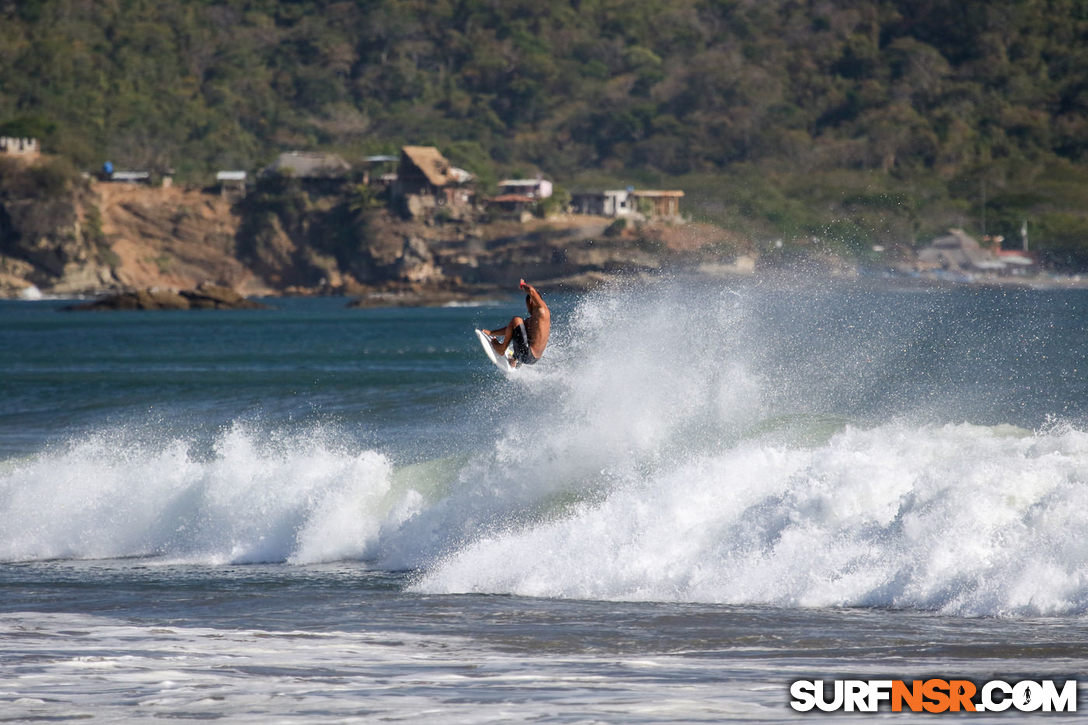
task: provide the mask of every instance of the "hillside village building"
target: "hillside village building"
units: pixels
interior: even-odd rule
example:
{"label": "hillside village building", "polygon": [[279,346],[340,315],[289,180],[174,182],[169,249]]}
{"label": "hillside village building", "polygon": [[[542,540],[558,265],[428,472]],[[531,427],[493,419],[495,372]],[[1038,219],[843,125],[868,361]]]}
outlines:
{"label": "hillside village building", "polygon": [[363,183],[369,185],[378,185],[388,188],[396,181],[395,165],[399,162],[400,156],[386,155],[368,155],[360,160],[363,165]]}
{"label": "hillside village building", "polygon": [[40,144],[38,139],[34,138],[28,138],[0,136],[0,155],[9,156],[14,156],[27,159],[34,159],[40,156]]}
{"label": "hillside village building", "polygon": [[553,185],[551,181],[544,179],[507,179],[499,182],[498,186],[500,195],[511,195],[527,197],[533,200],[545,199],[551,197],[553,193]]}
{"label": "hillside village building", "polygon": [[293,151],[283,153],[267,168],[266,172],[282,174],[300,180],[303,187],[311,192],[322,193],[335,192],[350,176],[352,169],[351,165],[336,153],[326,153]]}
{"label": "hillside village building", "polygon": [[680,218],[679,200],[684,196],[684,192],[679,190],[637,190],[630,193],[634,196],[637,209],[646,216],[656,218]]}
{"label": "hillside village building", "polygon": [[111,161],[106,161],[98,175],[99,180],[110,183],[151,185],[152,181],[152,176],[150,171],[143,171],[116,170]]}
{"label": "hillside village building", "polygon": [[115,183],[143,184],[150,185],[152,180],[150,171],[115,171],[110,174],[108,180]]}
{"label": "hillside village building", "polygon": [[471,202],[471,191],[467,186],[474,178],[471,173],[453,166],[435,147],[406,146],[402,148],[396,179],[393,185],[393,198],[403,202],[410,215],[415,216],[418,208],[437,206],[465,206]]}
{"label": "hillside village building", "polygon": [[344,159],[336,154],[292,151],[281,153],[268,169],[282,173],[286,173],[301,179],[334,178],[344,178],[351,172],[351,166]]}
{"label": "hillside village building", "polygon": [[680,218],[679,201],[685,194],[679,190],[637,190],[630,188],[624,190],[608,190],[600,192],[585,192],[572,194],[572,209],[577,213],[620,218],[632,217],[661,218]]}
{"label": "hillside village building", "polygon": [[527,221],[532,215],[530,209],[538,200],[524,194],[509,193],[496,196],[486,200],[486,205],[489,210],[508,217],[513,217],[523,222]]}
{"label": "hillside village building", "polygon": [[950,229],[946,235],[933,240],[929,246],[919,251],[918,260],[920,264],[931,269],[959,273],[993,273],[1010,272],[1034,265],[1034,260],[1024,252],[1014,252],[994,251],[983,246],[975,239],[961,229]]}
{"label": "hillside village building", "polygon": [[608,190],[599,192],[583,192],[573,194],[571,206],[576,213],[609,217],[627,217],[634,216],[636,212],[630,190]]}
{"label": "hillside village building", "polygon": [[238,198],[245,197],[247,178],[247,172],[243,170],[222,170],[217,172],[216,177],[216,182],[222,197],[232,196]]}

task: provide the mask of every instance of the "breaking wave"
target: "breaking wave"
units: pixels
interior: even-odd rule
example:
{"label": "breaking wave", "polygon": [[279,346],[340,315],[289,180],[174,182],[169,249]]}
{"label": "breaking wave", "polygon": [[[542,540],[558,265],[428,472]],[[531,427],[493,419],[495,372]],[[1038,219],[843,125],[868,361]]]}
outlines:
{"label": "breaking wave", "polygon": [[[1046,417],[1054,404],[1031,385],[997,385],[979,365],[980,351],[1003,349],[992,328],[976,335],[945,317],[933,318],[933,299],[875,313],[864,300],[852,300],[830,316],[785,296],[758,291],[668,284],[653,288],[616,287],[584,299],[558,332],[544,364],[510,382],[498,381],[465,410],[465,422],[493,432],[495,447],[401,467],[382,451],[359,451],[327,430],[311,429],[276,435],[235,424],[202,452],[187,440],[152,441],[122,431],[86,437],[27,459],[0,463],[0,560],[140,557],[200,563],[279,561],[298,564],[361,558],[380,568],[417,570],[416,590],[431,593],[480,592],[573,598],[769,604],[788,607],[861,606],[917,608],[955,614],[1081,614],[1088,607],[1088,436],[1072,416]],[[1009,355],[1032,362],[1022,348],[1006,345]],[[1008,360],[993,357],[993,367],[1007,370]]]}

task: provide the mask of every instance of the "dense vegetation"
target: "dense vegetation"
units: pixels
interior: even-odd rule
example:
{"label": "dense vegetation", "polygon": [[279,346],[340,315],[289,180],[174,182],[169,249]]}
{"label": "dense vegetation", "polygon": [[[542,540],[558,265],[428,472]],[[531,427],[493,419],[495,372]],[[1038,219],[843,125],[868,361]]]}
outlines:
{"label": "dense vegetation", "polygon": [[687,211],[765,240],[818,238],[860,252],[873,243],[908,244],[955,224],[976,233],[1001,233],[1017,243],[1025,220],[1032,240],[1056,263],[1088,267],[1088,69],[1088,4],[1077,0],[152,0],[0,0],[0,132],[30,134],[87,169],[109,158],[118,166],[174,167],[182,178],[199,179],[216,168],[256,168],[284,148],[330,148],[350,158],[394,150],[403,143],[432,144],[486,180],[502,174],[544,172],[570,188],[606,183],[681,186]]}

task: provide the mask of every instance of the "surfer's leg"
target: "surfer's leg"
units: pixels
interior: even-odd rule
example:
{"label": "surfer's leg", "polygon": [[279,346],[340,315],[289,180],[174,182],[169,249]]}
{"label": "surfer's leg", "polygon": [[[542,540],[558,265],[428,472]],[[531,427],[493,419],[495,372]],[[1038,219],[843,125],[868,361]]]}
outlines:
{"label": "surfer's leg", "polygon": [[520,363],[533,364],[537,361],[532,351],[527,330],[524,324],[514,326],[511,336],[513,359]]}
{"label": "surfer's leg", "polygon": [[[523,324],[523,319],[519,317],[515,317],[500,331],[483,331],[492,337],[492,345],[498,355],[504,355],[511,342],[512,336],[512,331],[519,325]],[[502,337],[501,343],[495,338]]]}
{"label": "surfer's leg", "polygon": [[498,339],[502,337],[503,331],[502,327],[496,330],[491,329],[481,328],[481,332],[488,337],[493,341],[497,341]]}
{"label": "surfer's leg", "polygon": [[496,341],[506,336],[511,328],[509,324],[505,328],[487,329],[481,328],[482,333]]}

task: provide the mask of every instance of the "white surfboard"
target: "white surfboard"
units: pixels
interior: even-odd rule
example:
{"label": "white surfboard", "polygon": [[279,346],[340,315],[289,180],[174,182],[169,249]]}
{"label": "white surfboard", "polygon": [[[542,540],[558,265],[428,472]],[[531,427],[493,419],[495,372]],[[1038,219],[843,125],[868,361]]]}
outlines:
{"label": "white surfboard", "polygon": [[489,360],[501,371],[505,374],[513,373],[516,369],[510,365],[509,361],[512,357],[512,349],[508,348],[505,357],[497,354],[490,342],[490,338],[478,329],[474,330]]}

